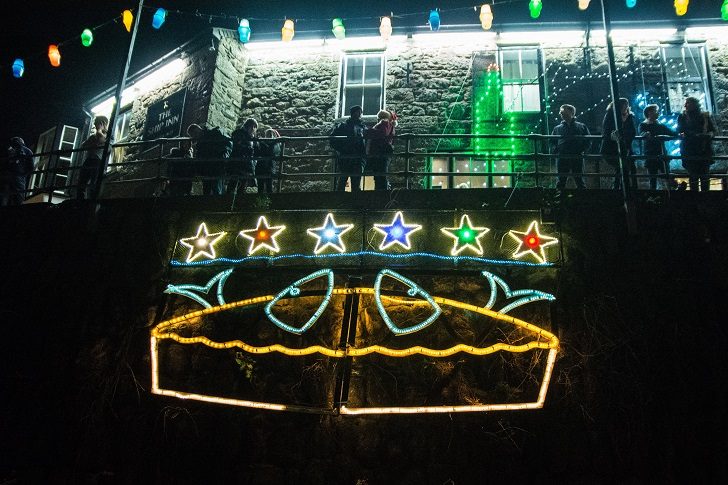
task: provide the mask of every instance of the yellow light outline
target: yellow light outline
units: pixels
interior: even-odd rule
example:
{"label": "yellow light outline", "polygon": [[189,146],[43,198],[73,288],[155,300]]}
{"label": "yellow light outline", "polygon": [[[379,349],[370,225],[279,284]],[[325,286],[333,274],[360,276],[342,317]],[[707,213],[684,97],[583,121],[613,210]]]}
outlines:
{"label": "yellow light outline", "polygon": [[[535,220],[530,223],[528,229],[524,232],[510,230],[509,234],[515,241],[519,243],[519,247],[514,251],[513,256],[518,259],[529,254],[533,255],[540,263],[544,263],[547,261],[544,249],[547,247],[559,243],[558,239],[550,236],[542,235],[539,230],[538,222]],[[537,236],[540,242],[539,247],[540,251],[540,255],[533,250],[529,248],[523,251],[521,250],[526,243],[522,238],[531,233],[534,228]],[[520,237],[516,235],[522,235],[523,237]]]}
{"label": "yellow light outline", "polygon": [[[441,228],[441,232],[454,239],[453,247],[451,251],[451,256],[456,256],[466,249],[470,248],[480,256],[484,255],[484,250],[480,241],[481,238],[491,230],[486,227],[474,227],[468,215],[464,214],[461,218],[459,227],[447,228]],[[456,232],[462,230],[466,221],[469,228],[478,233],[475,240],[477,247],[471,243],[466,243],[458,249],[458,243],[460,239]]]}
{"label": "yellow light outline", "polygon": [[[346,247],[342,239],[343,235],[355,226],[352,224],[345,224],[337,225],[332,213],[328,213],[322,227],[308,228],[307,233],[311,236],[316,238],[317,240],[316,246],[314,250],[314,254],[318,254],[320,253],[329,246],[334,248],[341,253],[346,252]],[[319,246],[323,237],[316,234],[317,230],[323,231],[326,227],[330,219],[335,228],[344,228],[338,235],[338,239],[341,243],[341,247],[330,241],[328,241],[320,247]]]}
{"label": "yellow light outline", "polygon": [[[392,349],[376,345],[362,348],[331,349],[320,346],[312,346],[300,349],[293,349],[277,344],[259,347],[249,345],[239,340],[224,342],[215,342],[203,336],[195,337],[183,337],[171,331],[170,327],[200,317],[232,309],[255,305],[271,301],[275,296],[266,295],[199,310],[161,322],[152,331],[150,341],[152,372],[152,385],[151,392],[155,394],[222,404],[272,410],[330,414],[336,411],[332,409],[271,403],[224,398],[160,388],[158,372],[158,344],[160,340],[170,339],[182,344],[193,344],[198,343],[217,349],[237,347],[252,354],[261,354],[277,352],[292,356],[302,356],[318,353],[333,358],[360,357],[373,353],[394,357],[403,357],[420,354],[429,357],[447,357],[462,352],[479,356],[488,355],[502,350],[515,353],[538,349],[549,349],[544,375],[536,402],[455,406],[437,406],[352,408],[342,405],[339,412],[346,415],[476,412],[504,410],[537,409],[543,407],[558,350],[559,340],[553,333],[520,319],[493,311],[487,308],[441,297],[431,297],[439,304],[467,310],[508,323],[536,334],[536,339],[526,344],[516,345],[498,343],[482,348],[459,344],[449,348],[438,350],[417,346],[404,349]],[[358,287],[334,289],[333,294],[339,295],[366,294],[375,295],[374,288]]]}
{"label": "yellow light outline", "polygon": [[[251,240],[251,243],[248,252],[249,256],[253,254],[261,248],[267,248],[271,251],[277,253],[281,250],[275,238],[283,231],[287,228],[283,225],[279,226],[270,226],[265,215],[259,217],[256,228],[255,229],[241,230],[239,235]],[[262,229],[261,225],[264,225],[264,230],[271,231],[270,238],[273,244],[272,246],[267,243],[268,242],[262,241],[256,246],[256,237],[248,235],[247,233],[253,233],[258,232]]]}
{"label": "yellow light outline", "polygon": [[[210,259],[215,259],[216,255],[214,246],[221,238],[225,236],[226,232],[209,233],[205,222],[202,222],[198,227],[196,235],[192,237],[180,239],[179,241],[181,245],[188,247],[190,250],[186,260],[187,264],[191,262],[201,255],[206,256]],[[196,252],[197,244],[195,243],[189,243],[186,241],[195,240],[199,240],[203,231],[205,236],[201,236],[207,241],[207,248],[203,249],[198,249]],[[215,239],[210,240],[213,236]],[[210,252],[206,252],[208,248]]]}
{"label": "yellow light outline", "polygon": [[[397,211],[391,223],[387,224],[374,224],[373,228],[385,236],[378,250],[384,250],[397,243],[405,249],[410,250],[411,246],[410,236],[414,233],[422,229],[422,225],[416,224],[406,224],[402,211]],[[414,228],[406,234],[405,233],[406,245],[402,243],[399,239],[395,239],[388,244],[385,245],[389,232],[382,228],[394,226],[395,221],[399,218],[401,218],[402,226],[406,228]]]}

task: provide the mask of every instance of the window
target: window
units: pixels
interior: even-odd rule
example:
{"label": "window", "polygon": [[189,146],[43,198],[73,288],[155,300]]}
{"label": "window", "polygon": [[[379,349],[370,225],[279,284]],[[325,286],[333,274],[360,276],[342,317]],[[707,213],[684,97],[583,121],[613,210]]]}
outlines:
{"label": "window", "polygon": [[[121,143],[128,141],[130,132],[131,110],[131,106],[119,112],[115,121],[114,137],[113,139],[114,143]],[[122,163],[128,147],[119,147],[113,149],[113,155],[111,163]],[[109,166],[107,172],[115,170],[119,167]]]}
{"label": "window", "polygon": [[500,64],[503,87],[503,112],[541,112],[539,79],[540,75],[539,60],[539,53],[537,48],[529,48],[527,49],[503,49],[499,51]]}
{"label": "window", "polygon": [[[510,187],[511,181],[511,176],[493,176],[489,172],[510,172],[510,162],[503,160],[494,160],[490,161],[473,159],[469,157],[435,157],[430,160],[430,172],[443,173],[443,175],[434,175],[430,176],[429,188],[436,189],[489,188]],[[446,175],[447,172],[462,173],[470,173],[474,175]]]}
{"label": "window", "polygon": [[[52,170],[52,172],[37,174],[33,174],[30,183],[30,188],[35,189],[54,187],[58,189],[54,193],[63,194],[62,188],[73,183],[68,179],[74,174],[68,170],[73,164],[76,154],[72,152],[62,152],[66,150],[71,150],[75,148],[78,141],[79,129],[75,127],[66,125],[61,125],[51,129],[40,135],[36,149],[36,153],[45,153],[37,159],[36,171]],[[49,153],[59,151],[61,153]]]}
{"label": "window", "polygon": [[342,67],[339,117],[348,116],[350,108],[357,105],[362,107],[364,115],[375,115],[384,105],[384,76],[385,60],[383,52],[367,54],[345,55],[342,61]]}
{"label": "window", "polygon": [[706,58],[704,45],[686,45],[666,45],[661,48],[663,54],[665,79],[668,92],[669,110],[674,113],[682,111],[685,97],[695,97],[700,100],[703,110],[711,111],[711,101],[707,78]]}

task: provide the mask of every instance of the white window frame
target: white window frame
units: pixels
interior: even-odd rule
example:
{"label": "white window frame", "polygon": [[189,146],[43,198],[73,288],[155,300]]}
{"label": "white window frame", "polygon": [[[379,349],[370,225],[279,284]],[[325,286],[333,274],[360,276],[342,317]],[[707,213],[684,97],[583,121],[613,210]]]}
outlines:
{"label": "white window frame", "polygon": [[[516,47],[507,47],[498,49],[498,61],[501,68],[501,75],[503,90],[503,107],[502,112],[512,112],[533,113],[541,111],[541,87],[539,81],[542,69],[539,62],[540,56],[540,51],[539,47],[533,46],[520,46]],[[517,52],[520,78],[505,78],[503,66],[504,66],[503,57],[505,52]],[[535,51],[537,63],[537,74],[535,78],[523,78],[523,55],[524,51]],[[535,90],[537,93],[538,106],[533,106],[532,109],[524,109],[523,100],[523,93],[524,89]],[[521,101],[517,107],[512,101],[514,99],[520,97]],[[514,89],[520,93],[520,96],[513,96],[511,92]]]}
{"label": "white window frame", "polygon": [[[374,52],[359,52],[343,53],[341,58],[339,92],[337,112],[339,117],[343,117],[348,116],[346,95],[348,87],[354,86],[364,88],[379,87],[380,99],[379,107],[377,111],[382,109],[385,105],[385,84],[386,62],[386,56],[384,51],[376,51]],[[348,63],[351,59],[358,58],[364,59],[364,67],[366,64],[366,58],[372,58],[377,56],[381,60],[380,65],[379,82],[364,83],[366,75],[366,67],[362,71],[361,83],[351,83],[347,82],[347,73]],[[365,89],[362,89],[362,98],[354,104],[365,107],[364,98]],[[378,113],[371,113],[365,112],[364,115],[375,115]]]}
{"label": "white window frame", "polygon": [[[115,120],[114,134],[113,143],[122,143],[129,140],[131,131],[132,104],[120,109]],[[110,163],[119,163],[123,161],[126,151],[126,147],[113,148]],[[106,169],[107,173],[113,171],[120,169],[110,164]]]}
{"label": "white window frame", "polygon": [[[708,78],[708,65],[705,44],[701,43],[685,43],[683,44],[664,44],[660,45],[660,50],[664,66],[665,85],[667,89],[668,103],[669,108],[672,113],[678,113],[683,110],[684,98],[688,96],[694,96],[696,92],[688,91],[682,92],[681,85],[685,83],[699,84],[702,88],[702,109],[712,113],[712,100]],[[698,63],[699,76],[673,77],[672,71],[667,68],[668,62],[679,57],[668,57],[668,49],[680,49],[681,55],[679,58],[684,65]],[[693,49],[696,49],[698,55],[694,56],[690,54]]]}

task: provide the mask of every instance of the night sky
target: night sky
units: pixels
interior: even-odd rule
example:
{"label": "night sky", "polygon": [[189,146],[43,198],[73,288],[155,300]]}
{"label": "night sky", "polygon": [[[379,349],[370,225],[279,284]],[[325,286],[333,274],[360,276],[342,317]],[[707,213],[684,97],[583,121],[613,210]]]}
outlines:
{"label": "night sky", "polygon": [[[34,0],[17,3],[4,9],[0,54],[0,136],[3,142],[11,136],[21,135],[31,147],[40,133],[60,122],[80,126],[84,119],[81,105],[90,98],[113,85],[119,78],[130,36],[120,23],[110,22],[126,8],[136,8],[139,2],[116,0],[96,2],[69,0],[50,3]],[[378,27],[378,17],[394,12],[394,26],[424,26],[429,8],[440,7],[443,28],[449,24],[478,24],[472,1],[400,1],[334,2],[321,0],[248,2],[238,1],[215,1],[209,2],[146,0],[130,73],[138,70],[211,26],[237,28],[235,19],[210,18],[208,14],[250,18],[254,36],[279,32],[285,17],[297,19],[296,32],[319,30],[330,36],[331,18],[342,17],[350,35],[356,27]],[[674,15],[673,0],[638,0],[636,9],[628,10],[622,0],[610,0],[613,20],[658,19],[679,19]],[[539,22],[600,20],[599,0],[594,0],[586,13],[577,10],[577,0],[543,0],[544,7]],[[508,0],[494,2],[494,29],[501,22],[536,23],[530,19],[526,0]],[[685,19],[719,19],[721,0],[692,0]],[[185,13],[171,13],[160,31],[151,28],[151,17],[158,6]],[[48,44],[67,41],[61,48],[62,61],[60,68],[51,68],[47,56]],[[82,29],[103,25],[94,31],[94,44],[89,48],[82,47],[79,39]],[[22,79],[13,79],[11,65],[17,56],[25,59],[26,72]]]}

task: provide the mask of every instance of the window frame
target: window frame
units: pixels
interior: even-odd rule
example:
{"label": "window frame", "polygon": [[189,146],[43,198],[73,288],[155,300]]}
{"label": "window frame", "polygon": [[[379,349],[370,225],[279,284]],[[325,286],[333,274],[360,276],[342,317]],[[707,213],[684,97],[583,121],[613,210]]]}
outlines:
{"label": "window frame", "polygon": [[[351,86],[362,87],[362,97],[361,102],[356,103],[364,109],[365,105],[364,100],[364,88],[379,87],[380,101],[378,111],[384,108],[386,101],[385,97],[386,93],[385,79],[386,77],[386,55],[385,51],[357,51],[355,52],[345,52],[341,55],[339,77],[339,90],[336,110],[338,117],[343,117],[348,116],[346,97],[347,88]],[[381,60],[380,65],[379,82],[365,83],[366,68],[362,69],[362,82],[359,84],[351,84],[347,82],[347,76],[348,62],[354,58],[363,58],[366,67],[366,58],[377,57]],[[364,112],[363,115],[370,116],[374,116],[378,113],[370,113]]]}
{"label": "window frame", "polygon": [[[541,46],[529,45],[527,46],[501,46],[498,48],[497,57],[501,72],[501,80],[503,88],[503,105],[501,108],[501,113],[540,113],[543,95],[540,79],[543,74]],[[511,52],[518,52],[518,58],[519,74],[523,75],[523,51],[532,51],[535,53],[537,72],[535,78],[506,78],[504,75],[504,63],[503,61],[504,53]],[[532,110],[523,109],[523,89],[525,86],[534,87],[538,93],[537,98],[538,105]],[[506,109],[508,105],[507,99],[513,99],[508,97],[506,86],[519,86],[521,95],[520,109]]]}
{"label": "window frame", "polygon": [[[702,109],[713,114],[713,100],[712,85],[710,81],[710,71],[708,63],[707,52],[705,43],[690,42],[692,43],[664,43],[660,44],[660,53],[662,61],[662,69],[667,107],[671,113],[682,113],[684,100],[687,95],[682,96],[678,106],[673,106],[672,91],[671,86],[686,83],[699,83],[702,87],[702,93],[704,97]],[[678,78],[673,80],[667,67],[668,58],[667,53],[668,49],[680,49],[683,65],[687,62],[686,49],[697,49],[699,56],[699,67],[701,71],[697,77]],[[694,62],[695,59],[691,56],[690,59]],[[669,59],[674,59],[677,57],[671,57]]]}

